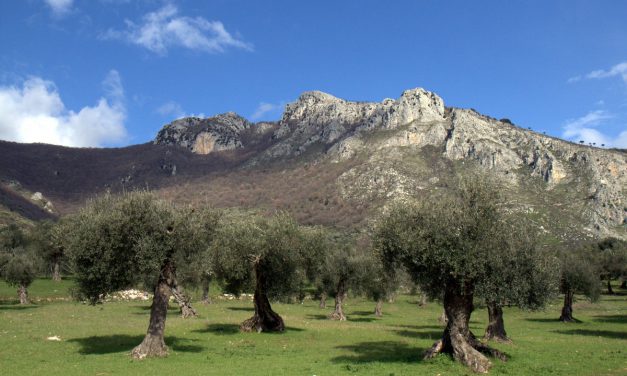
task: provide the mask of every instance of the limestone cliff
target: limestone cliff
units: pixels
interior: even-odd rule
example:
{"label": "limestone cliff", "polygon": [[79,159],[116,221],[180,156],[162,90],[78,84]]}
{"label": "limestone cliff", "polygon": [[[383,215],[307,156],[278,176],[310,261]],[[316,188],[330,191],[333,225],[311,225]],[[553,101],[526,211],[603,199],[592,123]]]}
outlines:
{"label": "limestone cliff", "polygon": [[[455,163],[467,163],[492,172],[523,200],[539,202],[538,195],[551,205],[555,204],[555,211],[570,211],[570,215],[579,216],[586,222],[585,231],[604,235],[624,232],[627,222],[627,155],[624,151],[603,149],[576,144],[521,128],[466,109],[446,108],[442,99],[436,95],[423,89],[406,90],[398,100],[386,99],[378,103],[355,102],[343,100],[322,92],[306,92],[287,107],[273,137],[278,141],[257,159],[256,163],[277,158],[293,157],[306,153],[324,152],[318,161],[338,162],[358,157],[363,158],[364,163],[346,172],[338,183],[343,194],[367,200],[377,197],[393,197],[404,194],[415,195],[418,190],[433,188],[438,179],[437,173],[427,176],[407,168],[412,156],[428,145],[440,157]],[[566,197],[574,197],[582,202],[564,202]]]}

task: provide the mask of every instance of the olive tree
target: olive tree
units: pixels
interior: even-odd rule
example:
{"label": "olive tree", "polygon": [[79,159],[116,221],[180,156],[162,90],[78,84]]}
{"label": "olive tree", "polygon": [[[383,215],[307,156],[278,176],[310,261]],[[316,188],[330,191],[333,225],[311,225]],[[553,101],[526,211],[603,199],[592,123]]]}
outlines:
{"label": "olive tree", "polygon": [[44,220],[37,223],[32,232],[31,239],[31,246],[47,265],[53,281],[58,282],[62,279],[61,274],[62,268],[65,258],[65,251],[63,243],[63,237],[65,233],[65,221],[53,222],[48,220]]}
{"label": "olive tree", "polygon": [[246,291],[254,291],[254,315],[241,324],[240,330],[246,332],[255,332],[267,331],[282,332],[285,328],[283,318],[272,309],[270,299],[287,299],[293,294],[301,290],[303,281],[307,274],[308,259],[316,253],[317,244],[312,236],[316,233],[306,234],[293,219],[283,212],[268,218],[254,215],[244,216],[239,215],[226,217],[222,220],[211,248],[211,257],[214,270],[225,290],[238,295]]}
{"label": "olive tree", "polygon": [[102,301],[106,294],[143,283],[154,291],[147,334],[143,340],[131,353],[134,358],[141,358],[166,355],[168,351],[164,341],[165,324],[169,298],[177,284],[177,271],[186,268],[185,260],[206,249],[211,239],[202,231],[206,227],[212,228],[213,223],[205,221],[206,217],[188,209],[177,209],[146,192],[131,192],[119,196],[107,195],[91,201],[76,214],[69,218],[68,229],[64,242],[68,256],[73,265],[79,294],[93,304]]}
{"label": "olive tree", "polygon": [[477,288],[476,294],[485,300],[488,312],[488,325],[485,331],[484,339],[507,343],[512,342],[506,333],[503,315],[503,307],[508,305],[530,310],[536,310],[544,307],[549,299],[557,295],[559,276],[559,260],[547,251],[539,249],[536,233],[530,224],[519,218],[503,218],[505,227],[510,229],[507,234],[507,239],[503,239],[502,254],[487,265],[485,280]]}
{"label": "olive tree", "polygon": [[329,315],[329,319],[342,321],[347,320],[343,309],[343,305],[348,295],[349,290],[357,290],[361,289],[367,267],[368,258],[353,247],[347,244],[337,244],[334,246],[329,247],[325,255],[321,258],[318,266],[319,270],[316,280],[317,289],[323,294],[323,297],[330,296],[334,298],[335,303],[333,312]]}
{"label": "olive tree", "polygon": [[[501,284],[508,273],[518,274],[518,247],[511,240],[511,235],[516,229],[507,218],[496,188],[492,185],[476,178],[460,180],[459,188],[452,193],[429,197],[421,202],[396,206],[380,222],[374,234],[373,244],[387,270],[404,267],[430,298],[442,300],[448,321],[442,337],[424,356],[429,359],[439,353],[447,353],[477,372],[487,372],[492,364],[485,354],[505,360],[506,355],[480,342],[471,331],[468,324],[474,308],[473,301],[475,297],[488,298],[497,302],[503,301]],[[502,268],[497,264],[510,260],[511,269]],[[505,275],[496,278],[493,274],[496,270]],[[544,291],[533,291],[540,295]]]}
{"label": "olive tree", "polygon": [[30,304],[28,293],[28,288],[34,280],[38,270],[38,266],[34,255],[21,247],[17,247],[9,250],[0,251],[0,275],[5,282],[11,286],[17,287],[17,293],[20,304]]}
{"label": "olive tree", "polygon": [[17,293],[20,304],[29,304],[28,292],[28,288],[35,278],[40,265],[39,266],[37,256],[30,251],[30,240],[28,235],[20,227],[15,224],[10,224],[0,230],[0,277],[8,284],[17,288]]}
{"label": "olive tree", "polygon": [[606,283],[608,294],[612,295],[614,292],[612,288],[611,281],[619,278],[627,274],[627,242],[612,237],[603,239],[596,244],[598,255],[598,261],[601,275],[600,276]]}
{"label": "olive tree", "polygon": [[599,269],[597,264],[595,264],[595,256],[589,245],[579,245],[572,248],[562,250],[560,257],[561,263],[560,292],[564,294],[564,302],[559,320],[565,322],[572,322],[576,321],[573,316],[573,305],[575,293],[582,294],[592,301],[597,301],[600,295],[600,288]]}
{"label": "olive tree", "polygon": [[375,257],[368,258],[366,263],[360,288],[365,294],[369,298],[376,302],[374,312],[375,317],[381,317],[383,314],[383,301],[391,299],[399,284],[400,274],[398,271],[385,271],[380,259],[374,255]]}

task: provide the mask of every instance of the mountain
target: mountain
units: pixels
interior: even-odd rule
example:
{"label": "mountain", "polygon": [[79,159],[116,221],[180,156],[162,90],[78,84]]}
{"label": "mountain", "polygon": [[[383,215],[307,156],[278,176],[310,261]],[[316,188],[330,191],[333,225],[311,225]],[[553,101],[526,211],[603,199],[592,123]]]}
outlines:
{"label": "mountain", "polygon": [[287,106],[280,121],[253,123],[234,113],[227,113],[208,118],[184,118],[165,125],[152,143],[116,149],[75,149],[47,145],[0,142],[0,178],[4,189],[12,181],[28,192],[39,192],[55,207],[55,213],[64,214],[74,210],[88,198],[101,192],[141,188],[153,189],[163,196],[181,203],[208,204],[220,207],[239,207],[289,210],[303,223],[318,223],[352,230],[362,228],[373,216],[392,202],[414,197],[419,198],[434,190],[450,188],[459,172],[478,170],[485,171],[499,182],[512,210],[530,215],[539,229],[552,239],[611,235],[627,238],[627,152],[576,144],[517,127],[506,119],[498,120],[472,110],[446,107],[440,96],[422,89],[406,90],[397,100],[386,99],[379,103],[347,101],[322,92],[307,92]]}

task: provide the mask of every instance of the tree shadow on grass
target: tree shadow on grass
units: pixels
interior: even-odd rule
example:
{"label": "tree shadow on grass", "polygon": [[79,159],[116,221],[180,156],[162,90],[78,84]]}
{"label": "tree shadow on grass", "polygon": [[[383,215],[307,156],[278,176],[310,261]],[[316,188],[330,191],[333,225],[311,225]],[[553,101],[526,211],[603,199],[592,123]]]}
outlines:
{"label": "tree shadow on grass", "polygon": [[23,305],[22,305],[15,303],[0,303],[0,311],[5,310],[18,311],[32,309],[38,308],[41,306],[33,304]]}
{"label": "tree shadow on grass", "polygon": [[389,363],[415,363],[422,360],[425,349],[416,348],[403,343],[391,341],[380,341],[376,342],[363,342],[352,345],[339,346],[335,348],[352,351],[355,355],[343,355],[331,359],[332,362],[337,363],[351,362],[356,363],[384,362]]}
{"label": "tree shadow on grass", "polygon": [[393,332],[401,336],[406,337],[420,339],[424,339],[431,340],[435,341],[441,339],[443,335],[443,330],[431,331],[422,331],[400,330],[394,330]]}
{"label": "tree shadow on grass", "polygon": [[355,311],[350,313],[350,315],[361,316],[369,316],[374,315],[374,310],[372,311]]}
{"label": "tree shadow on grass", "polygon": [[527,318],[524,320],[532,322],[549,323],[556,323],[561,321],[556,317],[557,318]]}
{"label": "tree shadow on grass", "polygon": [[616,323],[627,324],[627,315],[607,315],[605,316],[595,316],[594,320],[599,322]]}
{"label": "tree shadow on grass", "polygon": [[[139,336],[123,335],[111,335],[109,336],[95,336],[68,340],[68,342],[74,342],[80,345],[79,353],[84,355],[105,354],[124,352],[129,352],[135,347],[141,343],[144,337],[143,335]],[[175,352],[188,352],[197,353],[202,352],[205,348],[201,346],[187,344],[198,340],[186,339],[170,336],[165,336],[165,342],[169,349]]]}
{"label": "tree shadow on grass", "polygon": [[328,320],[328,315],[322,314],[308,314],[307,317],[308,319],[321,320]]}
{"label": "tree shadow on grass", "polygon": [[228,310],[235,311],[241,311],[252,312],[254,311],[254,307],[227,307]]}
{"label": "tree shadow on grass", "polygon": [[193,330],[193,332],[200,333],[210,333],[218,335],[231,335],[236,334],[240,332],[239,328],[240,326],[236,324],[221,324],[218,323],[214,324],[208,324],[205,329],[201,329]]}
{"label": "tree shadow on grass", "polygon": [[[240,324],[224,324],[216,323],[214,324],[208,324],[206,328],[203,329],[193,330],[193,332],[200,333],[210,333],[218,335],[232,335],[240,333]],[[284,331],[290,331],[299,332],[304,330],[304,329],[286,326]],[[269,334],[279,334],[282,332],[263,332]]]}
{"label": "tree shadow on grass", "polygon": [[389,327],[398,328],[403,328],[416,330],[425,329],[439,330],[442,333],[444,331],[445,327],[444,325],[396,325],[388,325]]}
{"label": "tree shadow on grass", "polygon": [[559,334],[572,335],[578,335],[599,337],[603,337],[613,339],[623,339],[623,340],[627,339],[627,334],[624,332],[620,332],[601,330],[572,329],[570,330],[558,330],[552,331]]}
{"label": "tree shadow on grass", "polygon": [[347,321],[354,322],[372,322],[377,320],[377,318],[375,317],[366,317],[352,318],[351,315],[347,315]]}
{"label": "tree shadow on grass", "polygon": [[[147,304],[149,305],[141,306],[136,306],[134,307],[140,311],[138,312],[133,312],[133,314],[138,315],[147,315],[151,312],[149,312],[151,309],[151,304]],[[167,311],[169,315],[175,315],[179,313],[180,312],[180,308],[175,306],[170,306],[169,305]]]}

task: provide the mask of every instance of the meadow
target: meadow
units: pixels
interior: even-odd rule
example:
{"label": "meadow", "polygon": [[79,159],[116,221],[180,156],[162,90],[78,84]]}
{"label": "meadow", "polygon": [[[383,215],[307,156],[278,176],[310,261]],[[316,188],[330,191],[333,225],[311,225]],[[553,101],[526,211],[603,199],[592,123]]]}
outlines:
{"label": "meadow", "polygon": [[[0,374],[5,375],[115,375],[134,374],[246,375],[471,375],[469,369],[444,354],[431,361],[422,361],[422,353],[441,336],[443,329],[437,320],[443,308],[435,302],[418,307],[418,296],[400,295],[393,304],[384,304],[384,316],[378,319],[373,315],[374,303],[361,298],[349,298],[345,307],[348,321],[340,322],[325,319],[332,309],[331,299],[326,309],[319,309],[317,301],[306,300],[301,304],[273,304],[274,309],[284,318],[287,328],[284,334],[260,333],[240,333],[238,327],[240,322],[252,315],[252,301],[214,298],[214,304],[195,303],[199,318],[181,319],[175,304],[171,304],[166,327],[166,342],[170,349],[169,357],[159,359],[131,360],[129,351],[142,340],[148,323],[150,301],[113,302],[92,306],[70,300],[68,291],[73,283],[67,280],[57,283],[38,278],[28,290],[35,303],[24,307],[16,304],[14,288],[0,282]],[[506,329],[514,344],[493,344],[511,357],[508,362],[493,361],[491,375],[627,375],[627,291],[616,288],[620,295],[604,295],[594,305],[580,298],[574,306],[574,315],[582,322],[565,324],[557,321],[562,301],[556,300],[543,312],[528,312],[513,308],[505,308]],[[472,315],[471,327],[475,334],[482,335],[487,321],[487,311],[479,306]],[[47,340],[57,335],[61,341]]]}

